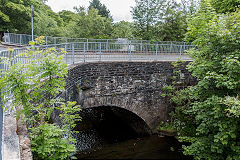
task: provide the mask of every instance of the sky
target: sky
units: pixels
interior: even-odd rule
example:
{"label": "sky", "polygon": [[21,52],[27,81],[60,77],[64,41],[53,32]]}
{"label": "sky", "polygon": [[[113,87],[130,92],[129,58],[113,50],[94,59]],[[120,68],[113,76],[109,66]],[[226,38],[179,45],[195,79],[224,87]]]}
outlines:
{"label": "sky", "polygon": [[[111,15],[113,16],[114,22],[118,22],[122,20],[132,22],[131,7],[134,7],[135,3],[135,0],[100,0],[101,3],[106,5],[106,6],[110,11]],[[89,1],[91,0],[48,0],[48,1],[46,4],[50,6],[54,12],[58,12],[62,10],[67,10],[74,11],[73,8],[75,6],[84,6],[86,9],[89,5]]]}

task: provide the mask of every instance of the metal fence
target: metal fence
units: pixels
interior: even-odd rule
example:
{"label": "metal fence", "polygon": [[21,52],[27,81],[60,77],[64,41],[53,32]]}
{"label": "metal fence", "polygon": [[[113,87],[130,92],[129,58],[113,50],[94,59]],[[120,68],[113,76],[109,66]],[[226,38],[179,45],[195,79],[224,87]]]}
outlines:
{"label": "metal fence", "polygon": [[[183,46],[187,45],[187,46],[192,44],[188,42],[166,41],[151,41],[145,40],[129,39],[125,38],[111,39],[96,39],[78,38],[59,37],[45,36],[45,45],[56,44],[64,43],[79,42],[95,42],[114,43],[122,43],[137,44],[135,43],[142,44],[159,44],[178,45],[183,45]],[[23,34],[8,33],[4,33],[4,42],[8,44],[9,44],[28,45],[30,40],[32,40],[32,36],[31,35]],[[34,39],[39,36],[34,35]]]}
{"label": "metal fence", "polygon": [[3,153],[2,155],[3,150],[2,145],[3,147],[2,143],[3,145],[3,107],[1,101],[1,96],[0,99],[0,143],[1,141],[0,146],[0,160],[2,160],[2,159]]}
{"label": "metal fence", "polygon": [[[46,48],[50,47],[63,48],[71,54],[65,55],[66,63],[70,64],[78,62],[99,61],[108,61],[145,60],[175,60],[178,58],[183,59],[190,58],[185,55],[186,50],[196,47],[195,46],[185,42],[171,42],[167,41],[159,42],[144,41],[123,39],[95,39],[77,38],[55,37],[45,36],[45,46]],[[5,43],[9,44],[28,45],[29,41],[32,39],[31,35],[21,34],[5,33],[4,36]],[[21,51],[21,49],[16,49],[15,53]],[[34,36],[35,39],[38,36]]]}
{"label": "metal fence", "polygon": [[[121,43],[99,42],[73,42],[71,43],[67,43],[55,44],[51,45],[37,46],[43,49],[54,47],[58,50],[63,49],[69,53],[65,55],[65,62],[69,65],[76,63],[84,62],[103,61],[136,61],[169,60],[173,61],[179,59],[187,60],[190,59],[187,55],[185,55],[186,50],[190,49],[194,47],[193,45],[186,45],[164,44],[153,44],[125,43],[127,44]],[[27,48],[31,47],[25,47],[23,48],[17,48],[12,51],[4,50],[6,51],[0,51],[0,57],[12,57],[22,53],[26,52]],[[22,56],[17,56],[16,61],[20,61],[25,64],[27,59]],[[5,67],[7,66],[2,66]]]}

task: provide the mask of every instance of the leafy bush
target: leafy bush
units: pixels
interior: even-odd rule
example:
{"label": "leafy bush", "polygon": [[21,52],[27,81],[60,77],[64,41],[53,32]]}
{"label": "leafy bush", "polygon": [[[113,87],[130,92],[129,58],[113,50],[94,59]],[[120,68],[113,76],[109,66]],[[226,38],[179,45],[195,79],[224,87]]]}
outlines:
{"label": "leafy bush", "polygon": [[177,105],[174,116],[173,114],[175,127],[180,135],[181,141],[190,142],[190,145],[184,145],[184,153],[188,155],[193,155],[195,159],[240,159],[240,126],[239,128],[240,120],[240,101],[239,97],[240,85],[240,47],[239,35],[240,31],[240,15],[239,11],[223,15],[221,14],[217,14],[211,5],[210,0],[201,1],[201,2],[199,11],[189,20],[187,37],[195,42],[193,42],[198,48],[189,51],[189,55],[193,58],[193,62],[188,67],[189,71],[197,78],[198,82],[195,86],[191,86],[176,93],[178,95],[172,98],[172,101]]}
{"label": "leafy bush", "polygon": [[[29,133],[32,144],[32,149],[35,159],[66,159],[76,151],[75,144],[76,142],[72,135],[74,131],[71,130],[75,127],[76,121],[80,121],[81,119],[78,113],[80,110],[80,106],[76,105],[76,102],[66,102],[57,95],[61,94],[64,90],[65,84],[65,78],[67,75],[67,66],[63,61],[63,57],[66,53],[62,48],[59,52],[54,48],[44,49],[40,49],[42,44],[44,44],[43,37],[38,38],[36,38],[36,42],[30,42],[33,46],[24,53],[12,56],[14,51],[11,49],[9,58],[2,58],[5,65],[7,65],[8,69],[3,71],[4,76],[0,80],[0,87],[3,93],[2,96],[6,95],[10,98],[5,99],[4,103],[10,102],[12,106],[16,106],[17,112],[16,116],[19,118],[24,117],[24,121],[28,124],[30,132]],[[60,117],[62,125],[51,124],[51,115],[55,109],[59,109],[61,113]],[[36,47],[36,44],[41,46]]]}
{"label": "leafy bush", "polygon": [[34,154],[36,159],[52,160],[56,160],[61,159],[61,160],[66,159],[69,157],[69,153],[72,153],[76,151],[75,146],[69,139],[65,137],[65,130],[61,129],[58,125],[45,123],[37,127],[32,128],[31,131],[31,135],[30,133],[32,151]]}

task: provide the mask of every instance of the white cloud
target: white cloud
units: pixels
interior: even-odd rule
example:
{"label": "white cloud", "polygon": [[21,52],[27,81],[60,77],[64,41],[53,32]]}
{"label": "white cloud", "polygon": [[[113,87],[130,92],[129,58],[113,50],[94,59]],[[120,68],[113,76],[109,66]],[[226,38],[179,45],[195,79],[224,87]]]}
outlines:
{"label": "white cloud", "polygon": [[[135,5],[135,0],[100,0],[102,4],[105,4],[108,9],[109,9],[111,14],[113,17],[114,21],[119,21],[123,20],[128,21],[132,21],[131,8],[132,7]],[[48,0],[47,5],[49,5],[51,7],[54,12],[58,12],[62,10],[68,10],[73,11],[73,7],[76,6],[83,6],[87,8],[89,5],[89,0]]]}

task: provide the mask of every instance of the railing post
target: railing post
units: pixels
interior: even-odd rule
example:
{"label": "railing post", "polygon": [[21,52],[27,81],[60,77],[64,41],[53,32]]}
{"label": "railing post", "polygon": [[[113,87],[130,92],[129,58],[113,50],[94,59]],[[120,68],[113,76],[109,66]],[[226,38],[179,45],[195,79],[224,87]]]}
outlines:
{"label": "railing post", "polygon": [[84,44],[84,57],[83,61],[86,62],[86,47],[85,49],[86,45],[85,47],[86,43],[87,42],[83,42]]}
{"label": "railing post", "polygon": [[75,61],[74,58],[75,58],[74,55],[75,54],[74,51],[74,43],[72,43],[72,63],[73,65]]}
{"label": "railing post", "polygon": [[156,44],[156,59],[157,61],[158,49],[158,44]]}
{"label": "railing post", "polygon": [[99,55],[99,61],[101,61],[101,42],[99,42],[99,52],[100,50]]}
{"label": "railing post", "polygon": [[171,41],[170,48],[170,53],[172,53],[172,43]]}
{"label": "railing post", "polygon": [[22,45],[22,34],[20,34],[20,45]]}
{"label": "railing post", "polygon": [[182,55],[182,45],[180,45],[180,55]]}
{"label": "railing post", "polygon": [[45,40],[45,44],[48,45],[48,39],[46,35]]}
{"label": "railing post", "polygon": [[106,50],[107,51],[108,51],[109,41],[107,38]]}
{"label": "railing post", "polygon": [[129,52],[130,50],[129,61],[131,61],[131,41],[129,44],[129,50],[130,48]]}
{"label": "railing post", "polygon": [[86,40],[87,42],[87,47],[86,45],[88,51],[88,39]]}
{"label": "railing post", "polygon": [[9,33],[8,36],[8,44],[11,44],[11,37]]}
{"label": "railing post", "polygon": [[185,52],[186,48],[185,49],[186,45],[186,42],[184,42],[184,47],[183,51]]}
{"label": "railing post", "polygon": [[56,37],[54,37],[54,44],[56,48]]}
{"label": "railing post", "polygon": [[[67,43],[65,43],[65,50],[67,53]],[[67,61],[68,63],[67,58],[67,54],[65,54],[66,60],[66,64],[68,64]]]}

